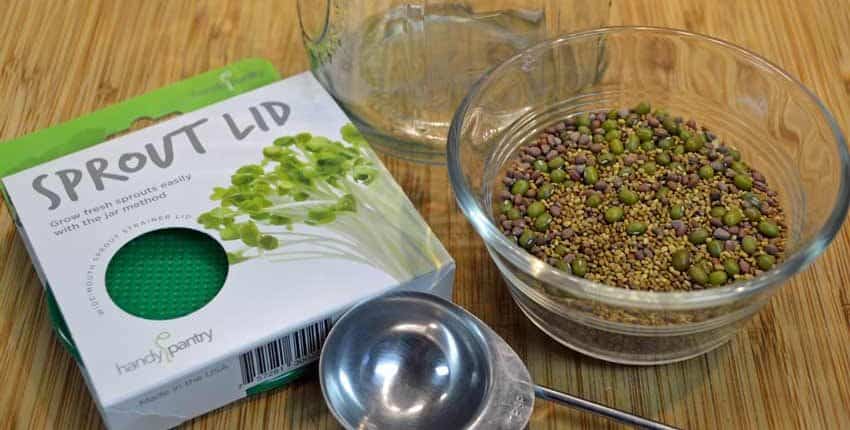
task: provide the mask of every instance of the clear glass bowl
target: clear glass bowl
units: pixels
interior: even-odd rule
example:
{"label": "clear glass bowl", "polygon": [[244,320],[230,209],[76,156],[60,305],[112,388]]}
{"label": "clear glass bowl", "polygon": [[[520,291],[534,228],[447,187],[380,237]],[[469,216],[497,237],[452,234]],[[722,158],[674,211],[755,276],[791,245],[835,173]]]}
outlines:
{"label": "clear glass bowl", "polygon": [[[730,340],[737,328],[759,310],[788,278],[800,271],[822,253],[839,229],[848,209],[850,172],[846,143],[831,114],[811,92],[779,68],[751,52],[721,40],[678,30],[641,27],[616,27],[577,33],[539,44],[515,56],[490,71],[472,89],[456,113],[449,132],[448,161],[451,182],[460,207],[485,242],[521,310],[546,333],[566,346],[600,359],[627,364],[658,364],[683,360],[706,352]],[[672,114],[694,119],[740,149],[745,160],[763,173],[785,207],[790,236],[785,262],[753,279],[718,288],[684,292],[637,291],[603,285],[559,271],[533,256],[501,233],[494,220],[494,195],[509,159],[543,129],[575,113],[632,106],[643,100],[668,108]]]}

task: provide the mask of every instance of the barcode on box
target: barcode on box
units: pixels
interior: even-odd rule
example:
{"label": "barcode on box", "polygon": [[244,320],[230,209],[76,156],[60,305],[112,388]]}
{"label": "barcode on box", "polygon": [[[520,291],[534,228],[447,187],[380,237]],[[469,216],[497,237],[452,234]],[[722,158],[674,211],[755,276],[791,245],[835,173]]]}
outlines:
{"label": "barcode on box", "polygon": [[263,381],[291,370],[318,359],[321,348],[333,324],[333,319],[326,319],[300,329],[240,355],[240,366],[243,386]]}

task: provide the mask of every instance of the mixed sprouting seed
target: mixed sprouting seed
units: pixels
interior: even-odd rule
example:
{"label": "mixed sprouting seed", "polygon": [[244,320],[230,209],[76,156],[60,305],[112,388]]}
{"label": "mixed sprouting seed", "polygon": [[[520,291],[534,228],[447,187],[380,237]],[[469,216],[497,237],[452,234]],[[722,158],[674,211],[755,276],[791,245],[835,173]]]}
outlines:
{"label": "mixed sprouting seed", "polygon": [[229,186],[215,188],[210,199],[220,202],[219,206],[199,216],[198,222],[208,229],[216,230],[223,241],[240,242],[242,246],[227,253],[230,263],[235,264],[257,258],[264,258],[274,262],[332,258],[346,259],[380,268],[397,279],[406,279],[421,273],[431,264],[426,254],[428,231],[409,225],[418,219],[407,212],[412,210],[397,185],[383,176],[377,158],[353,125],[349,124],[341,128],[342,142],[306,133],[278,138],[262,151],[263,158],[260,163],[243,166],[232,175]]}
{"label": "mixed sprouting seed", "polygon": [[788,231],[776,192],[768,188],[765,176],[742,160],[739,151],[693,120],[685,121],[660,109],[653,112],[645,101],[634,108],[576,115],[546,129],[535,141],[523,147],[503,178],[505,189],[499,194],[498,220],[502,231],[535,256],[564,271],[599,282],[630,289],[663,291],[703,289],[754,277],[780,263],[785,250]]}

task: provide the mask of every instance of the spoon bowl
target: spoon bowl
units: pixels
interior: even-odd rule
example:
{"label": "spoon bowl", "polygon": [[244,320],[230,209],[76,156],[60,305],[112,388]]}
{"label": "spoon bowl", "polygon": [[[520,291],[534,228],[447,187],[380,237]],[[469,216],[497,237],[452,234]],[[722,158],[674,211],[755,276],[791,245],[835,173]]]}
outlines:
{"label": "spoon bowl", "polygon": [[[504,393],[493,381],[497,373],[511,364],[516,367],[518,361],[494,358],[495,349],[490,346],[489,329],[482,327],[464,311],[433,296],[415,293],[395,293],[364,303],[348,312],[336,323],[323,348],[320,364],[320,377],[325,399],[339,422],[349,429],[519,428],[529,419],[533,397],[528,372],[521,366],[520,378],[525,392],[508,402],[499,397]],[[500,425],[488,416],[493,410],[503,409],[506,404],[516,405]]]}

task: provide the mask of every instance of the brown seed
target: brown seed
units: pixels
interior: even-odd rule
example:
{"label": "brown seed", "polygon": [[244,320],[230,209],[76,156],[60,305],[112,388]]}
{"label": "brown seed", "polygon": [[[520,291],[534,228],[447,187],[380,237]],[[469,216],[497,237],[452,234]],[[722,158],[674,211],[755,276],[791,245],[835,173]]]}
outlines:
{"label": "brown seed", "polygon": [[716,228],[713,233],[713,237],[716,239],[720,240],[724,240],[724,241],[730,238],[731,236],[730,232],[723,228]]}
{"label": "brown seed", "polygon": [[572,181],[580,181],[582,178],[581,174],[579,173],[577,169],[569,169],[568,173]]}
{"label": "brown seed", "polygon": [[687,232],[687,226],[680,220],[675,220],[671,222],[671,225],[674,230],[675,231],[677,236],[684,236]]}

